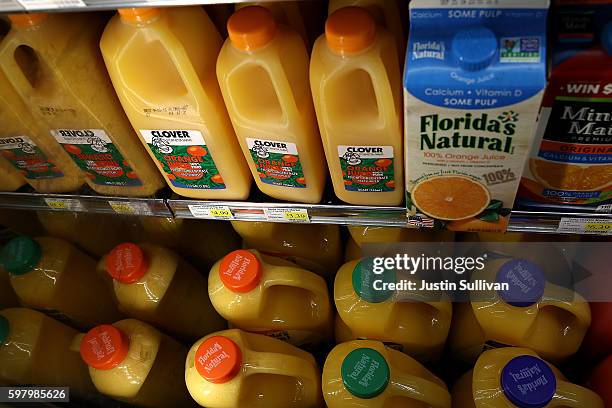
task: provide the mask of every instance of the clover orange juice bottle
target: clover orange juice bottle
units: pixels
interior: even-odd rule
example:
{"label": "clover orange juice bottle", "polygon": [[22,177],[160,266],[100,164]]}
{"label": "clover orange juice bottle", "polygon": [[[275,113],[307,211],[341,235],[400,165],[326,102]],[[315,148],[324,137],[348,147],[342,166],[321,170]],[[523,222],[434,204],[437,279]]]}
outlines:
{"label": "clover orange juice bottle", "polygon": [[257,222],[231,221],[232,225],[242,238],[244,248],[253,248],[265,254],[282,258],[290,261],[305,269],[316,273],[324,277],[332,276],[341,264],[342,252],[340,230],[337,225],[312,224],[306,225]]}
{"label": "clover orange juice bottle", "polygon": [[377,27],[372,17],[366,10],[356,7],[348,7],[337,10],[328,17],[325,27],[325,34],[320,36],[314,44],[310,67],[310,83],[327,161],[336,195],[347,203],[361,205],[399,205],[403,200],[403,151],[401,131],[401,82],[398,59],[393,37],[381,27]]}
{"label": "clover orange juice bottle", "polygon": [[473,369],[460,378],[452,388],[452,406],[456,408],[514,407],[521,408],[550,407],[576,408],[580,407],[605,408],[601,398],[594,392],[585,388],[569,382],[557,368],[539,357],[537,353],[526,348],[506,347],[487,351],[480,356]]}
{"label": "clover orange juice bottle", "polygon": [[323,395],[328,408],[387,408],[416,407],[451,408],[450,394],[442,381],[414,359],[402,353],[387,347],[381,342],[369,340],[357,340],[338,344],[329,354],[324,364],[322,379]]}
{"label": "clover orange juice bottle", "polygon": [[97,46],[104,22],[104,16],[96,13],[80,14],[51,14],[36,13],[11,15],[12,28],[0,46],[0,67],[37,121],[62,147],[80,169],[90,187],[98,193],[107,195],[144,196],[152,195],[163,186],[163,181],[140,143],[136,139],[114,91]]}
{"label": "clover orange juice bottle", "polygon": [[330,340],[332,335],[333,316],[327,286],[324,279],[312,272],[300,268],[291,262],[275,257],[264,255],[255,250],[237,250],[228,254],[214,265],[210,270],[208,287],[210,299],[216,310],[234,326],[247,331],[256,332],[283,339],[297,346],[314,346]]}
{"label": "clover orange juice bottle", "polygon": [[[305,45],[309,48],[311,44],[308,36],[304,19],[300,9],[300,2],[296,1],[276,1],[274,2],[265,1],[255,2],[236,3],[236,10],[246,7],[255,5],[264,7],[271,12],[275,21],[280,24],[290,27],[302,37]],[[311,7],[311,5],[306,5],[306,7]]]}
{"label": "clover orange juice bottle", "polygon": [[334,297],[338,315],[336,322],[336,341],[364,338],[381,341],[422,361],[432,361],[439,357],[443,349],[451,325],[452,309],[451,303],[447,301],[408,301],[399,299],[399,293],[389,290],[377,290],[376,281],[392,283],[398,279],[394,270],[386,270],[381,275],[374,272],[372,262],[367,259],[350,261],[342,266],[336,276],[334,287]]}
{"label": "clover orange juice bottle", "polygon": [[320,372],[312,355],[298,348],[277,339],[236,329],[232,329],[211,334],[197,341],[190,349],[185,365],[185,380],[189,391],[194,400],[202,406],[210,408],[231,408],[238,407],[261,408],[319,408],[322,404],[320,381]]}
{"label": "clover orange juice bottle", "polygon": [[258,187],[264,193],[277,199],[309,203],[319,203],[322,196],[326,174],[323,154],[308,82],[308,54],[303,41],[298,34],[289,28],[277,24],[269,10],[258,5],[239,9],[228,21],[229,38],[222,47],[217,63],[217,75],[226,105],[245,157]]}
{"label": "clover orange juice bottle", "polygon": [[96,261],[64,240],[48,237],[31,238],[26,236],[20,236],[9,241],[0,252],[0,265],[9,273],[11,284],[23,306],[37,309],[53,316],[60,320],[64,319],[72,324],[82,328],[89,328],[102,322],[116,319],[121,317],[107,280],[96,272]]}
{"label": "clover orange juice bottle", "polygon": [[479,289],[471,291],[469,301],[455,304],[453,323],[449,337],[449,343],[453,356],[472,363],[485,349],[508,346],[528,347],[546,359],[556,361],[569,357],[577,351],[591,322],[591,315],[589,305],[579,294],[568,288],[548,282],[542,269],[536,264],[526,259],[514,258],[499,258],[488,261],[482,271],[472,271],[471,282],[475,284],[479,282],[489,283],[488,287],[481,285]]}
{"label": "clover orange juice bottle", "polygon": [[227,327],[225,322],[215,311],[207,294],[207,279],[197,270],[178,256],[175,252],[154,244],[121,243],[114,248],[100,262],[98,268],[103,269],[113,278],[113,288],[121,310],[127,315],[152,324],[183,339],[192,340],[209,333]]}
{"label": "clover orange juice bottle", "polygon": [[434,219],[455,231],[505,231],[527,154],[533,138],[538,111],[546,82],[546,18],[549,0],[531,1],[527,10],[522,3],[510,0],[484,4],[480,2],[457,5],[430,0],[415,0],[410,3],[411,22],[404,78],[404,111],[406,162],[406,203],[409,216],[430,218],[424,225]]}
{"label": "clover orange juice bottle", "polygon": [[80,337],[79,349],[82,360],[88,367],[90,377],[97,390],[101,393],[132,404],[146,407],[195,406],[188,393],[185,384],[183,374],[187,348],[175,340],[160,332],[150,325],[134,319],[125,319],[112,324],[104,324],[95,327]]}
{"label": "clover orange juice bottle", "polygon": [[175,8],[138,8],[120,9],[107,26],[99,44],[110,75],[120,100],[132,124],[170,187],[178,194],[194,198],[215,199],[246,199],[250,191],[251,179],[227,114],[215,75],[215,62],[223,41],[212,22],[202,7],[179,7]]}
{"label": "clover orange juice bottle", "polygon": [[4,385],[31,385],[65,387],[70,387],[70,395],[75,394],[82,396],[95,394],[95,389],[87,373],[87,368],[76,353],[70,351],[70,347],[74,337],[79,334],[76,330],[41,313],[30,309],[22,308],[8,308],[0,311],[0,382]]}

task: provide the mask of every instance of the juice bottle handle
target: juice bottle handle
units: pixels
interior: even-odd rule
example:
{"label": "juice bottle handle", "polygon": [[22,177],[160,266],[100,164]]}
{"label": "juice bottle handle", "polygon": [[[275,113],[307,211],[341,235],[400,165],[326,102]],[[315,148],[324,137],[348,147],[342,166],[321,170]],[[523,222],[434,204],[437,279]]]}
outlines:
{"label": "juice bottle handle", "polygon": [[246,376],[257,374],[279,375],[297,378],[304,378],[305,371],[304,367],[307,363],[304,359],[288,354],[269,352],[257,352],[251,351],[246,357],[244,365],[246,369]]}
{"label": "juice bottle handle", "polygon": [[323,279],[317,275],[311,272],[309,273],[302,269],[296,267],[274,266],[269,266],[266,272],[266,280],[264,284],[264,290],[274,286],[286,286],[304,289],[313,294],[316,298],[318,306],[330,300],[327,291],[327,287]]}
{"label": "juice bottle handle", "polygon": [[376,75],[369,70],[365,70],[370,76],[376,97],[379,113],[379,120],[384,119],[384,122],[391,122],[393,117],[397,118],[399,114],[396,109],[392,87],[384,63],[381,59],[377,59],[372,67],[380,74]]}
{"label": "juice bottle handle", "polygon": [[16,39],[12,39],[4,44],[4,49],[0,57],[5,68],[5,73],[11,72],[10,81],[12,85],[20,95],[23,95],[22,91],[29,91],[33,89],[32,85],[25,75],[15,59],[15,52],[21,44]]}
{"label": "juice bottle handle", "polygon": [[605,408],[602,400],[596,393],[584,387],[565,381],[559,381],[555,395],[548,406],[553,407],[558,407],[579,408],[583,407],[596,408]]}
{"label": "juice bottle handle", "polygon": [[[270,80],[273,85],[275,93],[285,117],[286,123],[290,123],[297,112],[297,105],[294,97],[294,93],[280,59],[280,56],[276,55],[271,66],[274,70],[265,69],[270,77]],[[291,98],[285,97],[291,94]]]}
{"label": "juice bottle handle", "polygon": [[[590,324],[591,320],[590,309],[586,300],[576,293],[570,290],[560,286],[548,283],[546,284],[542,298],[538,304],[539,307],[555,307],[566,311],[572,314],[587,328]],[[562,300],[566,298],[571,298],[575,300]]]}
{"label": "juice bottle handle", "polygon": [[434,408],[451,408],[451,396],[446,388],[434,382],[415,375],[400,375],[393,376],[390,382],[389,392],[392,396],[405,397],[422,402]]}

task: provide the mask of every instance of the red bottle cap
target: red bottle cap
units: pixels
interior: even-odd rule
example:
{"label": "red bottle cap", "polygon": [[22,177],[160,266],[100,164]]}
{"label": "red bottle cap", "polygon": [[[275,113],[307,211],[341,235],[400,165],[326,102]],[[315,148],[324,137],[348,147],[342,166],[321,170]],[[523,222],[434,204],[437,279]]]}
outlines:
{"label": "red bottle cap", "polygon": [[260,283],[262,272],[261,264],[257,257],[250,251],[241,249],[233,251],[224,257],[221,261],[219,269],[219,276],[224,285],[229,289],[235,292],[243,293],[248,292],[255,288]]}
{"label": "red bottle cap", "polygon": [[242,353],[238,345],[230,339],[224,336],[213,336],[201,343],[195,354],[195,366],[199,374],[205,379],[210,382],[218,384],[227,382],[236,376],[240,370],[242,359]]}
{"label": "red bottle cap", "polygon": [[127,355],[129,348],[129,339],[123,332],[114,326],[110,325],[100,325],[91,329],[83,338],[80,345],[80,353],[83,360],[88,366],[101,370],[108,370],[114,368],[124,360]]}
{"label": "red bottle cap", "polygon": [[128,284],[134,283],[144,276],[148,270],[149,264],[146,255],[140,246],[133,243],[122,243],[111,250],[106,259],[106,269],[109,275],[114,279],[120,282]]}

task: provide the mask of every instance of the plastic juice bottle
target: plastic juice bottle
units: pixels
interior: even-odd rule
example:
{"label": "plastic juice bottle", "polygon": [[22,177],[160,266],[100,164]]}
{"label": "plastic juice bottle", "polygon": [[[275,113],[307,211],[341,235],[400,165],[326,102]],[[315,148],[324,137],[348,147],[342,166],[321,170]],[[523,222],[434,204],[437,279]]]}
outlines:
{"label": "plastic juice bottle", "polygon": [[[400,67],[403,62],[406,49],[406,45],[402,21],[402,15],[399,8],[398,1],[394,0],[330,0],[328,10],[330,15],[337,10],[349,6],[357,6],[367,9],[375,20],[377,24],[383,27],[393,34],[399,58]],[[408,5],[402,1],[401,4],[405,7]]]}
{"label": "plastic juice bottle", "polygon": [[206,278],[172,251],[160,246],[149,244],[122,243],[118,245],[100,261],[98,268],[105,269],[113,279],[113,288],[121,310],[129,316],[154,324],[165,331],[172,333],[184,339],[190,340],[227,327],[225,322],[215,311],[207,295],[207,285]]}
{"label": "plastic juice bottle", "polygon": [[559,407],[570,408],[575,407],[604,408],[602,400],[593,392],[587,389],[569,382],[558,369],[542,359],[534,352],[525,348],[507,347],[488,351],[482,354],[476,363],[474,369],[468,372],[457,381],[452,390],[452,406],[458,408],[472,408],[511,407],[524,408],[547,407]]}
{"label": "plastic juice bottle", "polygon": [[89,376],[100,393],[143,407],[168,407],[195,406],[187,391],[183,377],[184,364],[187,353],[186,347],[147,324],[134,319],[125,319],[112,324],[106,324],[95,327],[79,338],[80,356],[89,369]]}
{"label": "plastic juice bottle", "polygon": [[313,408],[321,406],[320,375],[317,365],[312,355],[298,348],[279,340],[258,334],[250,333],[236,329],[232,329],[211,334],[197,341],[190,349],[185,366],[185,380],[191,396],[202,406],[210,408],[231,408],[238,407],[261,408]]}
{"label": "plastic juice bottle", "polygon": [[451,303],[447,301],[433,302],[400,301],[397,293],[387,290],[375,290],[375,280],[390,282],[397,280],[395,272],[390,270],[378,275],[374,274],[372,264],[365,259],[348,262],[342,266],[336,276],[334,287],[334,298],[339,317],[336,321],[336,341],[343,341],[361,338],[379,340],[422,361],[429,361],[437,359],[442,351],[451,325],[452,309]]}
{"label": "plastic juice bottle", "polygon": [[310,82],[323,144],[336,196],[345,202],[358,205],[399,205],[403,200],[403,152],[401,128],[401,83],[397,53],[392,36],[376,24],[368,12],[358,7],[347,7],[330,14],[325,26],[325,33],[315,42],[310,65]]}
{"label": "plastic juice bottle", "polygon": [[22,173],[17,170],[7,161],[3,159],[0,159],[0,172],[2,175],[0,178],[0,191],[14,191],[18,189],[26,183]]}
{"label": "plastic juice bottle", "polygon": [[325,183],[324,157],[316,122],[308,80],[308,55],[304,43],[297,33],[286,27],[277,25],[271,13],[264,7],[252,6],[238,10],[228,21],[229,38],[221,49],[217,63],[217,75],[226,105],[241,146],[257,185],[262,192],[277,199],[309,203],[320,203]]}
{"label": "plastic juice bottle", "polygon": [[506,230],[520,177],[533,137],[538,111],[546,83],[546,20],[549,0],[530,1],[528,10],[521,2],[475,3],[443,6],[435,0],[415,0],[410,3],[410,33],[404,78],[404,110],[406,162],[406,190],[408,214],[412,216],[424,215],[443,222],[447,228],[456,231],[483,231],[500,232]]}
{"label": "plastic juice bottle", "polygon": [[228,254],[211,268],[208,285],[209,295],[215,309],[235,327],[253,332],[257,332],[285,340],[297,346],[305,346],[316,345],[331,339],[333,314],[331,308],[327,286],[323,278],[280,258],[264,255],[255,250],[237,250]]}
{"label": "plastic juice bottle", "polygon": [[163,186],[163,181],[133,133],[110,82],[97,45],[104,21],[104,16],[100,14],[34,14],[9,15],[13,27],[0,46],[0,67],[35,117],[63,148],[82,171],[89,186],[98,193],[107,195],[146,196],[152,195]]}
{"label": "plastic juice bottle", "polygon": [[353,238],[349,236],[346,243],[344,257],[344,263],[354,260],[360,259],[362,256],[362,252],[360,247]]}
{"label": "plastic juice bottle", "polygon": [[107,281],[96,272],[96,261],[67,242],[60,239],[45,237],[32,238],[24,236],[20,236],[9,241],[0,252],[0,265],[9,273],[11,284],[23,306],[40,310],[60,320],[65,320],[79,327],[88,328],[105,321],[111,321],[121,317],[114,297]]}
{"label": "plastic juice bottle", "polygon": [[609,384],[612,384],[612,353],[608,357],[603,360],[600,364],[595,367],[590,376],[587,384],[589,388],[593,389],[603,400],[604,406],[608,407],[612,406],[612,389]]}
{"label": "plastic juice bottle", "polygon": [[451,402],[450,395],[444,383],[413,358],[387,347],[382,342],[367,340],[358,340],[343,343],[336,346],[329,354],[324,365],[322,379],[323,395],[329,408],[406,408],[417,407],[450,408]]}
{"label": "plastic juice bottle", "polygon": [[612,154],[610,147],[612,140],[610,109],[612,102],[612,12],[609,2],[594,2],[567,1],[558,3],[551,21],[553,28],[552,33],[551,74],[542,105],[534,143],[531,148],[530,157],[524,169],[519,196],[520,204],[549,212],[551,207],[580,209],[584,211],[602,209],[607,212],[612,200]]}
{"label": "plastic juice bottle", "polygon": [[19,299],[15,293],[10,283],[9,276],[7,272],[3,270],[0,270],[0,310],[10,307],[15,307],[19,305]]}
{"label": "plastic juice bottle", "polygon": [[193,198],[216,199],[246,199],[250,191],[251,179],[234,134],[215,76],[215,64],[222,40],[214,25],[201,7],[179,7],[175,8],[137,8],[123,9],[109,22],[99,43],[110,75],[120,100],[131,122],[170,187],[178,194]]}
{"label": "plastic juice bottle", "polygon": [[[300,10],[300,1],[279,1],[277,2],[261,1],[259,2],[254,2],[236,3],[236,10],[238,10],[252,5],[264,7],[272,13],[274,19],[277,23],[290,27],[302,37],[303,41],[307,48],[310,48],[311,42],[308,36],[304,19]],[[308,5],[309,8],[312,5]]]}
{"label": "plastic juice bottle", "polygon": [[[570,289],[547,282],[544,273],[540,267],[529,260],[517,258],[499,258],[487,262],[483,270],[472,272],[471,282],[474,286],[469,301],[455,304],[453,323],[449,338],[450,348],[454,357],[471,362],[475,361],[482,351],[494,347],[502,347],[506,345],[528,347],[549,360],[561,360],[575,353],[579,347],[591,322],[591,316],[589,305],[581,296]],[[484,287],[484,283],[493,284],[493,288]]]}
{"label": "plastic juice bottle", "polygon": [[324,277],[332,276],[341,264],[342,252],[340,231],[338,226],[334,225],[314,224],[307,225],[258,222],[231,221],[233,227],[242,238],[244,248],[253,248],[264,254],[279,257],[292,262],[303,268],[316,273]]}
{"label": "plastic juice bottle", "polygon": [[66,386],[70,387],[70,393],[80,395],[95,394],[95,389],[87,373],[87,369],[80,359],[78,355],[70,351],[70,346],[73,339],[78,333],[75,329],[69,327],[39,312],[23,308],[8,308],[0,311],[0,383],[16,385]]}

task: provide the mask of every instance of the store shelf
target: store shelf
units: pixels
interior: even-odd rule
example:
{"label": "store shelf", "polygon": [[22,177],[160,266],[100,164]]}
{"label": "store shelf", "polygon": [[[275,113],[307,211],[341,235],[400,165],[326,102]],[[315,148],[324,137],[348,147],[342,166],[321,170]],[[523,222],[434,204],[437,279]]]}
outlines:
{"label": "store shelf", "polygon": [[62,12],[105,10],[130,7],[150,7],[173,6],[206,5],[224,3],[238,3],[247,0],[0,0],[0,13],[29,11]]}

